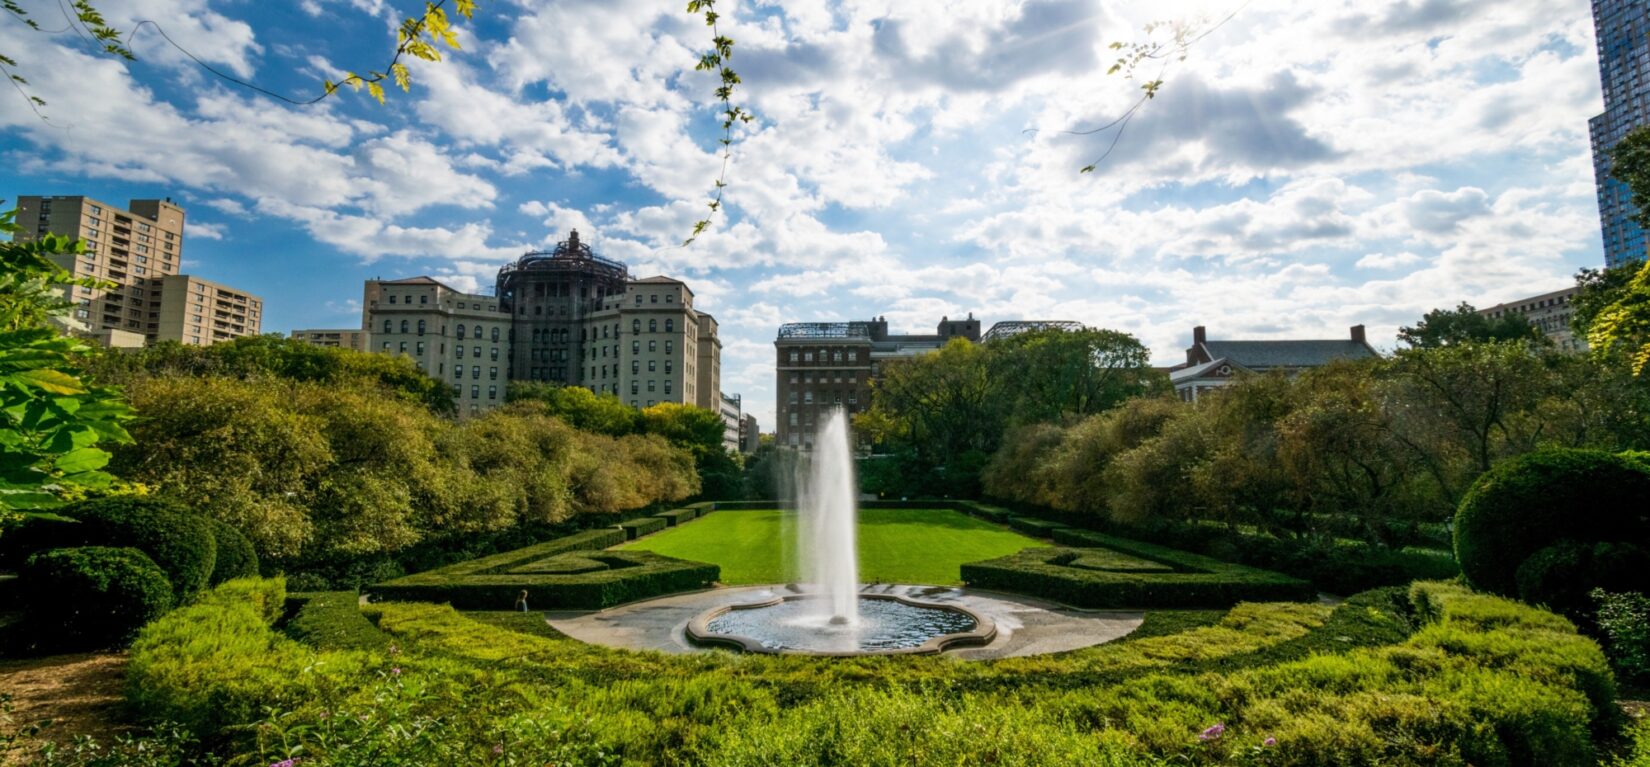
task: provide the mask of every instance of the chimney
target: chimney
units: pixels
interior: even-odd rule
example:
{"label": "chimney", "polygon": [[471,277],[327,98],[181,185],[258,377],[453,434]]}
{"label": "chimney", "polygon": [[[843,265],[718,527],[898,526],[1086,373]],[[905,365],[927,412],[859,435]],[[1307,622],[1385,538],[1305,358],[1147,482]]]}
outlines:
{"label": "chimney", "polygon": [[1351,340],[1358,343],[1367,344],[1364,324],[1351,326],[1350,330]]}
{"label": "chimney", "polygon": [[1207,340],[1205,326],[1196,326],[1193,330],[1193,344],[1195,345],[1204,344]]}

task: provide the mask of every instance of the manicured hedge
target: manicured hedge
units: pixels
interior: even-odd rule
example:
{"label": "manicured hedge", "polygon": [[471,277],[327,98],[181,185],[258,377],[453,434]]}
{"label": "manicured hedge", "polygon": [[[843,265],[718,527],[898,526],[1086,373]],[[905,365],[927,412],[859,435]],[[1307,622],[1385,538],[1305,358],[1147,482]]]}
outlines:
{"label": "manicured hedge", "polygon": [[634,539],[654,533],[664,529],[668,526],[668,522],[664,519],[657,517],[646,517],[621,523],[620,528],[624,530],[627,539]]}
{"label": "manicured hedge", "polygon": [[81,547],[50,550],[33,555],[21,570],[21,580],[28,585],[24,596],[29,632],[35,642],[61,650],[97,649],[127,644],[142,626],[172,608],[175,590],[165,574],[149,557],[135,548]]}
{"label": "manicured hedge", "polygon": [[142,551],[167,574],[179,603],[185,602],[207,587],[215,566],[217,546],[208,519],[172,501],[155,497],[115,496],[73,504],[61,510],[61,514],[79,521],[76,532],[87,544],[129,546]]}
{"label": "manicured hedge", "polygon": [[[1463,499],[1455,519],[1455,552],[1464,574],[1474,587],[1509,596],[1520,596],[1519,569],[1535,553],[1566,539],[1578,544],[1619,543],[1643,546],[1650,538],[1650,472],[1637,462],[1602,451],[1553,449],[1533,452],[1503,461],[1479,478]],[[1591,562],[1583,561],[1577,568],[1549,567],[1556,574],[1581,577],[1541,588],[1544,594],[1560,592],[1563,584],[1578,592],[1564,601],[1581,602],[1592,585],[1605,585],[1601,580],[1624,577],[1616,573],[1582,574]],[[1640,573],[1648,581],[1638,588],[1650,587],[1650,573]],[[1601,562],[1614,561],[1618,557],[1602,557]]]}
{"label": "manicured hedge", "polygon": [[1056,531],[1069,529],[1066,525],[1056,522],[1028,517],[1011,516],[1005,522],[1010,528],[1041,538],[1051,538]]}
{"label": "manicured hedge", "polygon": [[219,520],[208,519],[216,546],[216,559],[209,583],[214,586],[237,578],[259,576],[259,561],[253,544],[235,527]]}
{"label": "manicured hedge", "polygon": [[[1021,593],[1086,608],[1201,608],[1224,607],[1245,601],[1294,601],[1315,599],[1316,589],[1309,583],[1292,577],[1123,538],[1066,528],[1053,531],[1056,541],[1065,547],[1030,548],[1006,557],[961,565],[961,577],[970,587]],[[1111,569],[1093,569],[1108,566],[1100,551],[1110,551],[1162,565],[1171,571],[1151,570],[1131,562],[1119,562]]]}
{"label": "manicured hedge", "polygon": [[958,510],[973,516],[1000,524],[1006,524],[1015,516],[1013,512],[1005,508],[978,502],[966,501],[958,504]]}
{"label": "manicured hedge", "polygon": [[312,592],[288,595],[288,612],[293,616],[281,627],[289,637],[319,649],[370,650],[386,649],[390,644],[390,638],[377,628],[360,609],[358,593],[353,592]]}
{"label": "manicured hedge", "polygon": [[664,520],[668,526],[674,527],[697,518],[697,510],[689,508],[682,508],[659,513],[655,518]]}
{"label": "manicured hedge", "polygon": [[627,540],[625,531],[615,528],[586,532],[547,543],[376,584],[367,590],[372,597],[385,600],[447,602],[460,609],[508,609],[522,590],[527,590],[529,606],[534,609],[599,609],[635,600],[702,588],[714,582],[720,576],[719,566],[676,559],[644,551],[599,551]]}

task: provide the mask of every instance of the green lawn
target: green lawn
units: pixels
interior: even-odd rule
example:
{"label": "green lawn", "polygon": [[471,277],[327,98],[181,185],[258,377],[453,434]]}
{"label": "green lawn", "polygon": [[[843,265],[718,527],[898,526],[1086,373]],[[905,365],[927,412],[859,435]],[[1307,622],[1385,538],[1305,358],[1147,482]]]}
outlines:
{"label": "green lawn", "polygon": [[[1048,545],[1014,531],[951,510],[935,509],[867,509],[859,511],[860,582],[949,585],[960,583],[959,564],[1008,555],[1027,547]],[[795,562],[795,513],[776,510],[718,511],[706,517],[614,548],[640,549],[679,558],[720,565],[722,583],[729,584],[785,583],[797,579],[786,563]]]}

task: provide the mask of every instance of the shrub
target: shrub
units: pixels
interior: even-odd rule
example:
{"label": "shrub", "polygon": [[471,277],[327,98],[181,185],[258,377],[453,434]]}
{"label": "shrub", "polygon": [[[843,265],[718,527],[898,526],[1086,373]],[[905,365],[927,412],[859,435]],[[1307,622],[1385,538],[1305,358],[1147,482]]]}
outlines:
{"label": "shrub", "polygon": [[624,522],[619,525],[625,532],[627,538],[634,539],[657,532],[666,528],[668,524],[666,520],[658,517],[649,517]]}
{"label": "shrub", "polygon": [[64,509],[62,513],[81,522],[80,537],[88,544],[131,546],[142,551],[167,574],[179,603],[185,602],[206,587],[215,565],[216,547],[211,526],[206,519],[171,501],[153,497],[118,496],[78,503]]}
{"label": "shrub", "polygon": [[1609,593],[1602,589],[1595,589],[1591,595],[1599,606],[1595,621],[1605,639],[1607,653],[1619,677],[1626,683],[1641,686],[1650,686],[1650,597],[1642,593]]}
{"label": "shrub", "polygon": [[674,527],[693,520],[697,517],[697,510],[690,508],[682,508],[659,513],[654,517],[663,521],[669,526]]}
{"label": "shrub", "polygon": [[1029,517],[1009,517],[1005,522],[1011,528],[1039,538],[1050,538],[1055,531],[1067,529],[1067,526],[1061,523]]}
{"label": "shrub", "polygon": [[236,604],[248,606],[265,624],[274,625],[284,615],[287,590],[284,578],[244,578],[225,582],[201,597],[200,602],[215,604]]}
{"label": "shrub", "polygon": [[1589,592],[1596,587],[1611,591],[1634,591],[1650,583],[1650,552],[1632,544],[1610,542],[1589,544],[1565,540],[1537,551],[1525,560],[1516,572],[1518,597],[1528,603],[1541,605],[1571,618],[1584,620],[1593,613],[1594,604]]}
{"label": "shrub", "polygon": [[[1518,595],[1518,570],[1531,555],[1561,539],[1587,543],[1650,540],[1650,472],[1623,458],[1600,451],[1578,450],[1544,450],[1506,460],[1481,476],[1465,496],[1456,515],[1455,552],[1463,572],[1471,585],[1500,595]],[[1585,592],[1587,584],[1577,584]]]}
{"label": "shrub", "polygon": [[209,583],[214,586],[236,578],[259,576],[259,565],[256,552],[251,541],[233,526],[218,520],[210,520],[216,548],[216,559]]}
{"label": "shrub", "polygon": [[389,637],[377,628],[360,609],[358,593],[350,592],[322,592],[304,595],[296,595],[288,602],[296,602],[296,609],[291,611],[293,616],[282,626],[289,637],[319,649],[335,649],[378,650],[387,648],[390,643]]}
{"label": "shrub", "polygon": [[1189,553],[1092,532],[1060,529],[1054,531],[1056,542],[1086,548],[1029,548],[1003,558],[961,565],[962,579],[971,587],[1022,593],[1085,608],[1161,608],[1226,607],[1242,601],[1311,600],[1317,593],[1309,583],[1280,574],[1228,563]]}
{"label": "shrub", "polygon": [[144,625],[172,608],[174,591],[164,572],[146,555],[134,548],[81,547],[48,550],[30,557],[19,577],[25,589],[26,615],[34,630],[64,649],[98,648],[125,644]]}

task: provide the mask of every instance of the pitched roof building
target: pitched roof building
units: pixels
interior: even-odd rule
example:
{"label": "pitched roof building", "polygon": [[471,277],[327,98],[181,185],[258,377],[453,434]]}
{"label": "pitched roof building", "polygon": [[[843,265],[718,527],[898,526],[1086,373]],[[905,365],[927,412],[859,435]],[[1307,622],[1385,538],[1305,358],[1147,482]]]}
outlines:
{"label": "pitched roof building", "polygon": [[1364,325],[1351,327],[1349,338],[1325,340],[1209,340],[1204,326],[1194,327],[1192,346],[1187,349],[1187,362],[1171,369],[1170,378],[1179,397],[1186,402],[1196,402],[1201,394],[1229,384],[1242,374],[1261,374],[1278,371],[1291,375],[1341,359],[1361,359],[1379,357],[1378,353],[1367,343]]}

